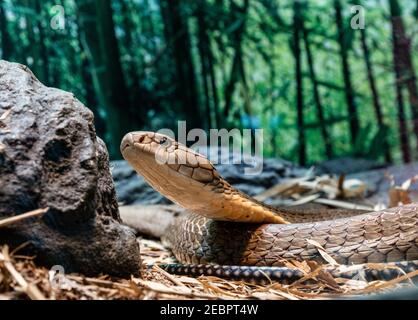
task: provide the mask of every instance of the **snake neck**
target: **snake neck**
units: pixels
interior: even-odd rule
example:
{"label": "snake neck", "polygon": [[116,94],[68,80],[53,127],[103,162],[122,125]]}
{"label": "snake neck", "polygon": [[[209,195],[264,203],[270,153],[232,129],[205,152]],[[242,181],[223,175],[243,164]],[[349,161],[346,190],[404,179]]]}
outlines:
{"label": "snake neck", "polygon": [[221,178],[213,183],[205,185],[204,188],[208,193],[206,199],[208,199],[208,206],[201,209],[198,213],[212,219],[222,221],[229,221],[251,223],[264,223],[287,224],[291,222],[292,215],[287,212],[283,211],[277,209],[262,203],[232,187],[228,182]]}
{"label": "snake neck", "polygon": [[[208,200],[202,205],[201,201],[188,209],[193,212],[218,221],[226,221],[252,223],[264,224],[268,223],[279,224],[300,223],[322,221],[331,219],[344,218],[358,215],[366,211],[343,209],[324,209],[276,208],[263,203],[231,186],[226,180],[219,176],[219,179],[214,179],[214,181],[204,186],[203,190],[208,193],[203,197]],[[190,199],[185,203],[178,203],[186,207],[191,200]],[[200,202],[200,208],[196,208]]]}
{"label": "snake neck", "polygon": [[[288,223],[323,220],[336,217],[334,213],[315,212],[315,214],[309,214],[282,209],[276,209],[264,204],[232,187],[218,172],[206,157],[167,137],[156,133],[144,132],[128,134],[122,141],[122,152],[124,157],[141,176],[156,190],[166,197],[189,211],[214,220],[253,223],[290,224]],[[171,142],[166,146],[161,146],[161,142]]]}

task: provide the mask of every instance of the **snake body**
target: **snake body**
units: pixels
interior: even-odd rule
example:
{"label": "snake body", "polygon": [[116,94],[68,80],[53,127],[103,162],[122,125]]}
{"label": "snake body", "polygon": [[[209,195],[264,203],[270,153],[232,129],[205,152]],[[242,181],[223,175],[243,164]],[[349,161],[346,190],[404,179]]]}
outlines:
{"label": "snake body", "polygon": [[[124,137],[121,144],[121,152],[130,165],[156,190],[174,202],[184,207],[192,213],[178,219],[169,227],[163,239],[180,262],[190,264],[251,266],[280,268],[284,259],[324,261],[316,244],[308,240],[313,240],[325,249],[328,254],[340,264],[384,263],[409,261],[404,269],[418,268],[418,203],[380,211],[362,214],[351,211],[322,210],[313,214],[305,211],[298,212],[270,207],[238,191],[222,178],[208,159],[167,136],[152,132],[131,132]],[[181,267],[167,266],[167,268],[181,273]],[[206,267],[200,270],[215,270]],[[283,268],[279,274],[285,274]]]}
{"label": "snake body", "polygon": [[[307,274],[301,270],[287,267],[248,266],[215,265],[201,264],[168,264],[158,266],[164,269],[168,272],[179,275],[196,276],[204,275],[243,281],[260,284],[268,284],[272,281],[279,281],[283,284],[290,284],[304,278]],[[367,268],[367,265],[359,265],[354,268],[343,266],[330,266],[321,270],[329,273],[335,278],[356,279],[365,281],[386,280],[390,280],[411,272],[414,272],[417,268],[417,261],[403,261],[399,262],[386,263],[378,269],[374,268]]]}

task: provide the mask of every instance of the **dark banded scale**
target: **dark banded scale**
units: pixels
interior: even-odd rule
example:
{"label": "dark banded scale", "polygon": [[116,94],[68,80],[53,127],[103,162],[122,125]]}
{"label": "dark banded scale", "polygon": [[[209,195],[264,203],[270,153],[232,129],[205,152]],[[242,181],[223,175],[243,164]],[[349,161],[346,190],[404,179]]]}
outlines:
{"label": "dark banded scale", "polygon": [[[213,276],[233,280],[238,280],[252,283],[263,284],[267,284],[273,281],[278,281],[283,284],[290,284],[303,278],[306,274],[299,270],[285,267],[268,267],[246,266],[206,265],[208,264],[160,264],[159,267],[172,274],[194,276]],[[388,281],[414,271],[418,269],[418,261],[404,261],[382,264],[374,264],[373,268],[368,267],[367,264],[357,265],[355,270],[342,271],[337,267],[328,266],[323,269],[328,272],[335,278],[339,278],[354,279],[366,281],[384,280]],[[417,275],[412,279],[417,282],[418,278]]]}

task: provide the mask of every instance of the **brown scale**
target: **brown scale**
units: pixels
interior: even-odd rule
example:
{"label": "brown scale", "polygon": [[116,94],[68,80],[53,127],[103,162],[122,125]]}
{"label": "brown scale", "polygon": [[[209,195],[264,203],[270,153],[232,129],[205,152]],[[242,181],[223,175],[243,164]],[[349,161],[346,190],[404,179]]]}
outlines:
{"label": "brown scale", "polygon": [[[178,253],[193,243],[205,247],[204,252],[210,252],[210,256],[204,256],[199,259],[211,263],[218,263],[258,265],[262,264],[271,265],[275,259],[292,258],[300,260],[306,259],[323,261],[321,256],[315,247],[305,241],[310,238],[317,240],[337,262],[343,264],[377,262],[387,262],[407,260],[418,260],[418,232],[411,232],[410,219],[406,233],[402,231],[406,226],[401,223],[402,219],[396,219],[401,213],[396,208],[381,212],[370,213],[375,216],[374,221],[382,221],[379,217],[383,214],[391,213],[395,224],[390,226],[392,236],[381,236],[388,229],[377,222],[372,229],[374,241],[367,240],[368,232],[359,222],[368,220],[365,215],[343,219],[339,224],[342,231],[341,235],[329,236],[333,227],[332,221],[319,236],[313,227],[321,223],[298,225],[300,224],[280,225],[249,225],[237,223],[218,222],[194,215],[182,218],[190,222],[210,231],[205,233],[193,233],[185,240],[184,233],[177,233],[174,249],[175,255],[179,257]],[[417,230],[418,220],[418,210],[417,205],[408,205],[409,212],[415,212],[414,221],[414,230]],[[352,229],[354,225],[363,230],[350,233],[347,229]],[[183,222],[177,221],[175,228],[181,228]],[[226,253],[235,252],[227,261]],[[182,263],[192,263],[189,258]],[[381,235],[376,238],[376,232]],[[300,227],[304,232],[299,232]]]}
{"label": "brown scale", "polygon": [[[296,211],[288,209],[278,209],[267,206],[236,190],[218,174],[208,160],[183,146],[173,143],[175,156],[186,160],[185,164],[168,166],[181,174],[178,178],[201,183],[202,190],[207,189],[209,198],[218,199],[220,202],[201,200],[218,207],[215,211],[225,206],[232,214],[231,221],[238,215],[242,219],[247,218],[240,213],[261,212],[266,216],[261,221],[275,221],[292,222],[292,224],[252,223],[252,224],[233,222],[217,221],[193,214],[177,219],[165,235],[165,239],[170,245],[177,258],[183,263],[201,263],[251,265],[278,265],[282,259],[314,260],[323,261],[316,247],[305,240],[312,239],[320,243],[335,260],[341,264],[376,262],[386,262],[406,260],[418,260],[418,203],[396,208],[359,215],[355,212],[324,210],[318,212]],[[148,143],[157,142],[161,135],[147,135]],[[186,196],[186,201],[181,201],[187,210],[187,194],[179,196]],[[136,167],[139,162],[129,161]],[[140,173],[142,168],[134,168]],[[152,166],[146,169],[153,170]]]}

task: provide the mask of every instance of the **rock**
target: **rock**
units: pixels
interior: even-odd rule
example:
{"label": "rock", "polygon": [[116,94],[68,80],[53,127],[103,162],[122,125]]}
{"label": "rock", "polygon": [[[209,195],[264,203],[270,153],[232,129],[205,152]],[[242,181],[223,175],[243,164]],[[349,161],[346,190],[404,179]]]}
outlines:
{"label": "rock", "polygon": [[166,233],[169,226],[173,223],[175,219],[186,213],[186,210],[179,206],[175,205],[129,205],[120,207],[120,213],[123,223],[133,228],[140,234],[150,236],[148,237],[161,238]]}
{"label": "rock", "polygon": [[360,296],[352,296],[345,298],[340,299],[349,300],[347,299],[354,300],[352,299],[361,300],[386,300],[384,301],[391,300],[418,300],[418,288],[413,286],[399,289],[398,288],[390,290],[389,292],[382,292],[378,291],[377,293],[372,293],[368,295]]}
{"label": "rock", "polygon": [[[206,154],[211,161],[215,163],[217,169],[226,180],[240,190],[251,195],[255,195],[276,184],[282,178],[289,175],[294,166],[289,162],[279,159],[264,159],[257,157],[252,158],[257,163],[263,163],[262,172],[253,175],[249,174],[245,174],[245,169],[253,167],[254,166],[247,161],[241,161],[237,164],[233,163],[234,159],[241,159],[240,155],[235,153],[226,151],[222,148],[209,150],[209,154]],[[244,155],[242,159],[249,159],[248,155]],[[216,156],[216,150],[218,154]]]}
{"label": "rock", "polygon": [[0,242],[16,246],[28,241],[30,245],[24,249],[36,254],[39,263],[47,265],[62,265],[66,272],[78,272],[88,275],[103,273],[119,276],[139,275],[140,256],[139,247],[133,230],[120,224],[120,220],[114,187],[108,165],[108,155],[105,145],[95,134],[92,113],[71,94],[57,89],[48,88],[41,84],[27,68],[18,64],[0,61],[0,219],[39,208],[50,207],[44,218],[27,220],[0,230]]}
{"label": "rock", "polygon": [[320,175],[321,174],[335,174],[339,175],[344,174],[349,174],[383,168],[386,166],[375,161],[367,159],[346,157],[341,158],[333,159],[321,163],[316,166],[316,173]]}
{"label": "rock", "polygon": [[[275,185],[285,178],[289,178],[303,176],[308,170],[297,166],[287,161],[280,159],[258,159],[258,161],[263,161],[263,170],[260,174],[254,175],[246,175],[244,169],[250,166],[244,163],[236,164],[232,164],[234,153],[222,152],[220,148],[218,151],[222,157],[218,158],[213,154],[213,150],[208,152],[200,151],[212,160],[217,159],[219,164],[215,164],[216,168],[224,178],[239,190],[252,196],[256,195]],[[136,173],[126,161],[123,160],[119,161],[114,161],[111,163],[113,179],[114,179],[118,200],[125,205],[136,204],[148,205],[161,204],[170,204],[171,202],[155,191],[139,176]]]}
{"label": "rock", "polygon": [[[370,203],[380,203],[388,205],[389,199],[389,191],[392,187],[390,178],[392,176],[395,186],[401,186],[406,181],[418,175],[418,162],[406,164],[393,166],[383,169],[372,170],[353,174],[347,176],[347,179],[359,179],[367,183],[368,189],[367,198]],[[418,202],[418,184],[413,182],[408,189],[410,191],[408,192],[412,202]]]}

